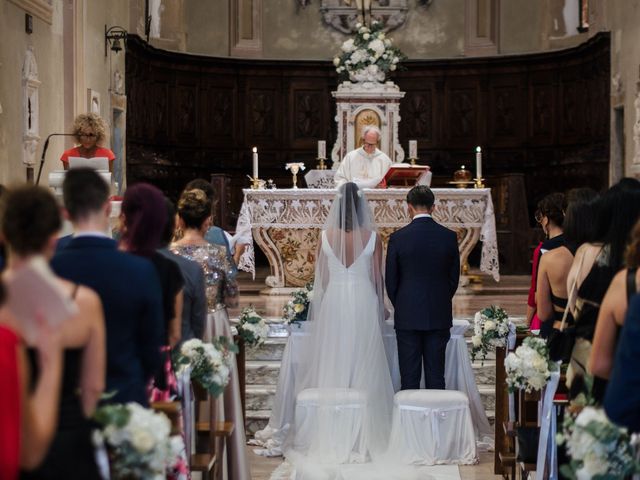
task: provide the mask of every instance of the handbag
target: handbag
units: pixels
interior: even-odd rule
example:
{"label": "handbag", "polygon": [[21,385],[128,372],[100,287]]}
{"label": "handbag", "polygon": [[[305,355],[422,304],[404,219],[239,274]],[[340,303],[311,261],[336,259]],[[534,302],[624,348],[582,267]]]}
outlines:
{"label": "handbag", "polygon": [[576,339],[575,326],[564,328],[569,311],[570,300],[576,295],[577,287],[577,279],[579,278],[584,259],[584,255],[582,255],[580,263],[570,291],[567,306],[564,311],[560,327],[559,329],[553,328],[550,332],[547,339],[547,343],[550,359],[557,362],[569,363]]}

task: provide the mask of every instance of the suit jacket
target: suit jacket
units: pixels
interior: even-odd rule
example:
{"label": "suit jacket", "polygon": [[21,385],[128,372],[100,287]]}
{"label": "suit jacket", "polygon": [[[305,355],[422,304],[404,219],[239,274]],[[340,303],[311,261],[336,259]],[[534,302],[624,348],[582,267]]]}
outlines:
{"label": "suit jacket", "polygon": [[148,382],[161,365],[160,349],[163,329],[163,310],[160,283],[154,266],[149,260],[117,250],[116,242],[108,238],[93,236],[80,236],[72,239],[65,248],[56,253],[52,261],[52,267],[57,274],[71,281],[92,288],[101,298],[105,319],[107,363],[106,392],[117,391],[109,401],[114,403],[137,402],[143,405],[148,405],[146,389]]}
{"label": "suit jacket", "polygon": [[159,250],[159,253],[176,262],[180,269],[184,278],[182,319],[181,330],[181,341],[183,342],[193,338],[203,338],[206,321],[207,309],[206,288],[204,274],[202,267],[196,262],[176,254],[165,248]]}
{"label": "suit jacket", "polygon": [[394,320],[396,329],[411,330],[427,330],[446,329],[452,327],[452,299],[458,287],[460,263],[456,233],[438,224],[431,217],[419,217],[390,236],[387,253],[385,282],[389,298],[394,306]]}
{"label": "suit jacket", "polygon": [[620,334],[613,367],[604,399],[604,408],[610,419],[616,424],[627,427],[632,432],[640,432],[640,371],[636,366],[640,361],[640,295],[635,295],[629,305],[624,325]]}

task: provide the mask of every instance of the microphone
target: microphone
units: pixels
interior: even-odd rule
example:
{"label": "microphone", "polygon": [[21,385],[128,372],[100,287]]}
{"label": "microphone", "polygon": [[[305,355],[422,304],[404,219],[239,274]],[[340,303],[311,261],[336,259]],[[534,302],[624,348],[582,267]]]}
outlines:
{"label": "microphone", "polygon": [[75,136],[74,134],[64,133],[52,133],[47,137],[45,141],[41,158],[40,164],[36,181],[35,185],[39,185],[39,182],[41,177],[41,173],[44,165],[46,152],[48,148],[49,142],[51,137],[56,136]]}

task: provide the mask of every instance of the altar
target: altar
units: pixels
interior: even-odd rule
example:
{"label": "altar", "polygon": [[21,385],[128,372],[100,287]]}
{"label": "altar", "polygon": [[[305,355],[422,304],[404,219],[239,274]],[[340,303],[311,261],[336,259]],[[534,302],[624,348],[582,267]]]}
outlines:
{"label": "altar", "polygon": [[[301,287],[313,280],[319,232],[323,226],[336,193],[336,189],[293,189],[259,190],[245,189],[243,202],[238,222],[238,231],[245,232],[247,238],[251,237],[267,256],[271,271],[265,282],[274,294],[284,287]],[[469,254],[478,241],[482,242],[480,270],[499,281],[499,267],[496,228],[490,189],[433,189],[436,198],[433,216],[438,223],[456,231],[462,266],[466,263]],[[410,222],[405,201],[408,188],[389,188],[385,189],[365,189],[364,193],[372,210],[385,250],[390,234]],[[255,272],[255,261],[252,248],[248,248],[239,267],[245,270]]]}

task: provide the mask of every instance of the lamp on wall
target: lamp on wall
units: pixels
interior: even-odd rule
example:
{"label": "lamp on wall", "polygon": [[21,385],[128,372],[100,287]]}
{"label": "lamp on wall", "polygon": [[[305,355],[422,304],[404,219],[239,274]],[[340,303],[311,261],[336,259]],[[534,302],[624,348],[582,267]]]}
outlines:
{"label": "lamp on wall", "polygon": [[116,53],[122,50],[121,40],[126,44],[127,35],[127,31],[123,28],[119,26],[113,26],[107,29],[106,23],[105,26],[105,58],[108,53],[108,49]]}

